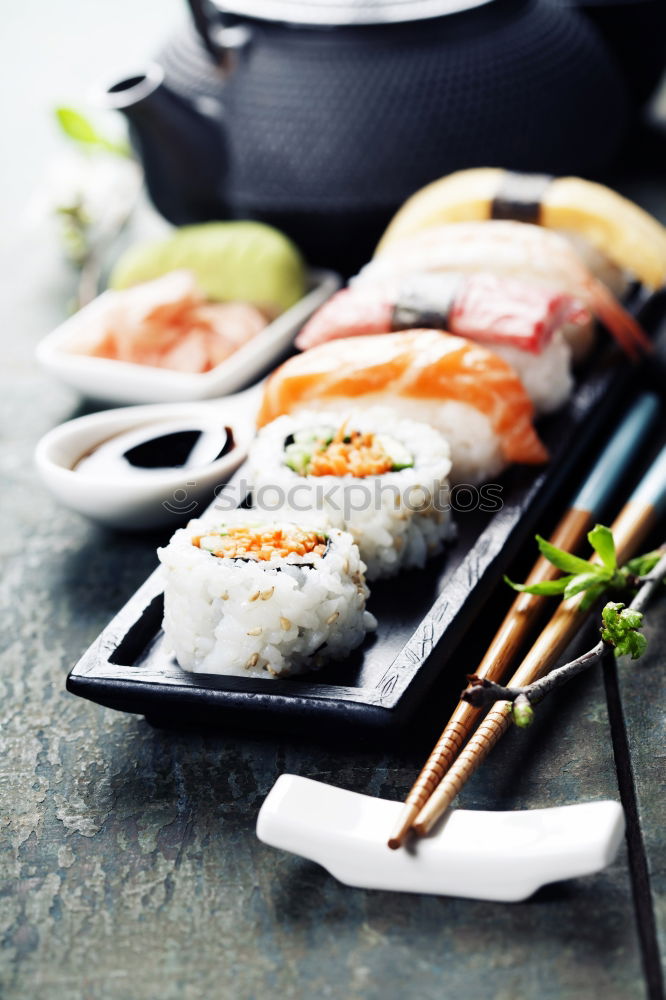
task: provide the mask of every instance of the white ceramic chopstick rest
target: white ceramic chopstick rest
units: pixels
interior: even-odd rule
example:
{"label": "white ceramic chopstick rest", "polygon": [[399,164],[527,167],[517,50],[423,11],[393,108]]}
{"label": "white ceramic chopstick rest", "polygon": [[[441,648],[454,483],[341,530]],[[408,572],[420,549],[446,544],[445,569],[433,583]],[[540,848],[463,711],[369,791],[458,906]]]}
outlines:
{"label": "white ceramic chopstick rest", "polygon": [[623,837],[624,819],[622,807],[614,801],[600,801],[552,808],[504,812],[452,810],[432,835],[394,851],[385,843],[404,803],[366,796],[295,775],[282,774],[262,805],[257,822],[257,836],[265,843],[319,863],[344,884],[365,888],[425,893],[509,902],[525,899],[546,883],[596,873],[614,860]]}

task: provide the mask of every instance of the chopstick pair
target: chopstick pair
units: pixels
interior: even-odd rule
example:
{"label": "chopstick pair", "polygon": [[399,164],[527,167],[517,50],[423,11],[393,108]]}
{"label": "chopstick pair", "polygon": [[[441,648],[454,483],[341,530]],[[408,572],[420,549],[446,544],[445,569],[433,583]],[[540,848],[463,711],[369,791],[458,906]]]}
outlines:
{"label": "chopstick pair", "polygon": [[[473,736],[474,728],[483,710],[460,701],[408,795],[403,810],[388,842],[390,848],[400,847],[410,829],[422,835],[428,832],[450,805],[462,786],[510,725],[510,704],[504,701],[493,706]],[[638,446],[652,428],[659,411],[658,397],[646,393],[639,397],[607,444],[551,537],[551,543],[572,552],[581,542],[598,518],[625,474]],[[620,562],[629,558],[648,532],[666,499],[666,447],[625,505],[612,527]],[[480,676],[500,683],[547,602],[543,597],[521,593],[516,597],[475,673]],[[509,682],[510,686],[524,685],[535,680],[552,666],[585,618],[580,610],[582,595],[562,603]],[[556,578],[558,570],[544,558],[540,556],[528,577],[529,584]]]}

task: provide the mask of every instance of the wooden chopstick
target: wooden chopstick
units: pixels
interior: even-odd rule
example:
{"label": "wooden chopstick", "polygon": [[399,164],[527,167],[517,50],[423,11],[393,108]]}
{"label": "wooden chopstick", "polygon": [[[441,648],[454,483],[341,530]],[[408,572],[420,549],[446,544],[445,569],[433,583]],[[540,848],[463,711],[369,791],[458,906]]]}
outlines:
{"label": "wooden chopstick", "polygon": [[[646,393],[637,399],[604,449],[550,539],[553,544],[570,552],[578,547],[624,475],[637,446],[651,428],[659,409],[657,396]],[[389,847],[396,849],[401,845],[417,817],[470,736],[482,711],[461,700],[456,708],[407,797],[405,805],[388,842]],[[546,598],[520,593],[512,604],[475,673],[481,677],[500,682],[547,602]],[[527,579],[529,584],[555,578],[559,571],[541,556],[536,562]]]}
{"label": "wooden chopstick", "polygon": [[[461,788],[511,725],[511,704],[506,702],[496,702],[415,819],[413,829],[419,835],[427,834],[451,804]],[[612,525],[619,562],[624,562],[634,554],[663,509],[666,495],[666,448],[664,448],[652,469],[634,493]],[[581,610],[584,592],[575,597],[562,602],[509,682],[507,686],[522,686],[533,682],[549,670],[591,612]],[[645,485],[648,480],[652,490],[646,492]]]}
{"label": "wooden chopstick", "polygon": [[[404,809],[388,843],[392,849],[400,846],[416,818],[462,749],[483,710],[461,700],[454,711],[408,795]],[[517,596],[500,626],[480,664],[474,672],[477,676],[499,681],[505,674],[548,599],[523,593]],[[563,517],[550,539],[554,545],[571,551],[578,547],[594,520],[590,512],[572,507]],[[540,556],[526,580],[530,584],[556,578],[560,572],[547,560]]]}

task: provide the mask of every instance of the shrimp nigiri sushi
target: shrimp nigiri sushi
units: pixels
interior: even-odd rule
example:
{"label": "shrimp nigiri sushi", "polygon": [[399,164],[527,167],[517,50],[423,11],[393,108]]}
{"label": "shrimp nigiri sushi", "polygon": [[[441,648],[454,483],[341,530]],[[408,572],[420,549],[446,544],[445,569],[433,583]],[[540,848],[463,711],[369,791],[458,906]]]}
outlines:
{"label": "shrimp nigiri sushi", "polygon": [[411,330],[407,332],[356,337],[353,342],[335,339],[289,359],[268,379],[258,417],[260,428],[283,414],[317,409],[348,414],[349,410],[389,404],[396,415],[430,424],[442,433],[450,444],[452,465],[451,476],[454,482],[478,483],[501,472],[509,463],[541,464],[549,457],[533,426],[534,407],[516,372],[508,363],[484,347],[448,333],[430,330]]}
{"label": "shrimp nigiri sushi", "polygon": [[409,276],[391,289],[378,285],[349,287],[338,292],[313,315],[296,338],[296,346],[304,350],[333,339],[419,328],[446,330],[487,346],[516,369],[539,414],[554,411],[569,398],[573,385],[571,370],[571,348],[562,335],[568,324],[585,325],[591,318],[583,305],[565,294],[522,281],[493,274],[425,273]]}
{"label": "shrimp nigiri sushi", "polygon": [[517,277],[566,293],[583,302],[590,312],[606,326],[626,352],[633,357],[650,348],[650,342],[638,323],[622,306],[610,290],[590,272],[567,239],[553,231],[527,223],[493,220],[480,222],[461,222],[424,229],[411,236],[389,243],[353,280],[352,285],[365,286],[392,281],[398,282],[407,275],[422,272],[468,272],[488,271],[498,274]]}

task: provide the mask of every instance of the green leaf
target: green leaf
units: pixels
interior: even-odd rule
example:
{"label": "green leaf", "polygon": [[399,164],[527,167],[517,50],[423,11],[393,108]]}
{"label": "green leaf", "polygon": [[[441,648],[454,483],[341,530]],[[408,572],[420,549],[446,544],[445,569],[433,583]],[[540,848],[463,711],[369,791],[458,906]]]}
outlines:
{"label": "green leaf", "polygon": [[60,107],[55,110],[56,118],[63,132],[71,138],[78,142],[93,144],[98,144],[100,140],[97,132],[92,124],[83,115],[71,108]]}
{"label": "green leaf", "polygon": [[600,575],[605,571],[600,567],[596,570],[593,564],[553,545],[537,534],[536,538],[541,554],[550,562],[559,569],[567,573],[576,574],[590,572],[596,572]]}
{"label": "green leaf", "polygon": [[605,567],[609,572],[614,573],[617,567],[617,559],[615,545],[613,535],[609,528],[598,523],[588,534],[588,540],[593,549],[596,551]]}
{"label": "green leaf", "polygon": [[634,575],[640,577],[647,576],[657,564],[664,553],[658,549],[653,551],[636,557],[625,564],[624,568]]}
{"label": "green leaf", "polygon": [[580,612],[588,610],[607,589],[606,584],[602,582],[594,586],[587,589],[584,597],[580,605]]}
{"label": "green leaf", "polygon": [[61,129],[68,137],[76,142],[85,146],[93,146],[118,155],[126,156],[130,155],[129,147],[125,144],[113,142],[98,132],[92,123],[81,113],[71,108],[63,107],[57,107],[55,111],[56,118]]}
{"label": "green leaf", "polygon": [[585,590],[597,588],[600,584],[598,573],[589,572],[579,574],[571,577],[564,590],[563,598],[567,599],[572,597]]}
{"label": "green leaf", "polygon": [[617,620],[618,615],[625,607],[624,603],[608,601],[602,610],[602,619],[606,624],[610,624]]}
{"label": "green leaf", "polygon": [[564,576],[554,580],[544,581],[530,585],[518,584],[512,581],[505,575],[503,580],[516,591],[542,596],[551,596],[563,593],[569,581],[574,578],[571,576]]}
{"label": "green leaf", "polygon": [[621,620],[629,629],[638,629],[642,627],[643,623],[643,613],[641,612],[630,609],[625,609],[620,616]]}
{"label": "green leaf", "polygon": [[624,641],[620,644],[616,650],[616,656],[626,655],[630,655],[632,660],[638,659],[646,650],[648,643],[646,637],[640,632],[633,631],[628,633]]}
{"label": "green leaf", "polygon": [[628,655],[633,659],[638,659],[644,652],[647,647],[647,639],[638,629],[643,625],[643,613],[626,608],[620,603],[608,602],[602,611],[602,619],[604,626],[601,630],[601,636],[603,641],[614,646],[616,656]]}

